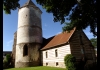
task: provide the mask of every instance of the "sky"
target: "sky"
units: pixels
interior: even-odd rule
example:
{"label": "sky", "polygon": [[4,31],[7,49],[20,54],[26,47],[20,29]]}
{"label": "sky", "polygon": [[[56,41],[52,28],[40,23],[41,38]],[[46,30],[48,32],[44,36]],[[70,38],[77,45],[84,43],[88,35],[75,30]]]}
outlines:
{"label": "sky", "polygon": [[[17,10],[11,11],[11,14],[5,14],[4,10],[3,13],[3,51],[12,51],[13,46],[14,34],[17,30],[18,22],[18,8]],[[58,22],[54,22],[53,20],[53,16],[52,13],[47,13],[45,9],[43,9],[41,5],[37,4],[36,0],[32,0],[37,7],[39,7],[42,12],[43,12],[41,16],[42,24],[41,22],[42,26],[42,34],[44,38],[48,38],[57,34],[61,33],[62,31],[62,27],[65,26],[60,24],[62,23]],[[93,34],[91,33],[90,32],[90,28],[89,27],[87,28],[84,30],[83,30],[89,39],[92,38],[93,38]],[[23,5],[29,0],[21,0],[19,2],[21,7]]]}

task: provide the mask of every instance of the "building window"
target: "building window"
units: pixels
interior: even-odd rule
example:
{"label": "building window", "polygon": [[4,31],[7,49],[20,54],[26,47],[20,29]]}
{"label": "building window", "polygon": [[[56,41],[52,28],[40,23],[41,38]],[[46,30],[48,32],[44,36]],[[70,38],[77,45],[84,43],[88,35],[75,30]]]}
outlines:
{"label": "building window", "polygon": [[46,63],[46,67],[48,64],[49,63]]}
{"label": "building window", "polygon": [[46,58],[48,58],[47,51],[46,53]]}
{"label": "building window", "polygon": [[55,56],[58,57],[58,52],[56,48],[55,52]]}
{"label": "building window", "polygon": [[58,62],[56,62],[56,66],[58,66]]}
{"label": "building window", "polygon": [[23,48],[23,56],[27,56],[28,54],[28,46],[25,44]]}

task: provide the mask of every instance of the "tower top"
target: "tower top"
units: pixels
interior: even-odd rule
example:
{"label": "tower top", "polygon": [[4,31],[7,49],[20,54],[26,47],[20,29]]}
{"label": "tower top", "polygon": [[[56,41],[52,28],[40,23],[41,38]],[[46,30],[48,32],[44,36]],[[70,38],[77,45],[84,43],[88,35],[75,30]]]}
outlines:
{"label": "tower top", "polygon": [[24,6],[31,5],[35,7],[37,6],[31,1],[33,0],[27,0],[29,1],[22,6]]}
{"label": "tower top", "polygon": [[42,14],[42,11],[31,1],[33,0],[28,0],[28,2],[27,2],[21,7],[18,9],[25,7],[31,6],[36,9],[38,9]]}

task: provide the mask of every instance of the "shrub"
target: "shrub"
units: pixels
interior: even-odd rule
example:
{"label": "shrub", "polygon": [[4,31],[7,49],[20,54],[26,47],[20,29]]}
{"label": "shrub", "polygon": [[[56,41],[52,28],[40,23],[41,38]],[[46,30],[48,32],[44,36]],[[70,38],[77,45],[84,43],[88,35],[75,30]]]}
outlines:
{"label": "shrub", "polygon": [[64,59],[65,65],[67,69],[68,70],[76,70],[75,64],[76,60],[76,58],[71,54],[67,54]]}
{"label": "shrub", "polygon": [[11,61],[11,55],[9,54],[6,55],[6,59],[8,63],[8,65],[9,65]]}
{"label": "shrub", "polygon": [[3,69],[7,68],[7,63],[8,63],[6,59],[4,59],[3,62]]}
{"label": "shrub", "polygon": [[10,54],[7,54],[3,61],[3,68],[9,68],[10,66],[11,61],[11,57]]}

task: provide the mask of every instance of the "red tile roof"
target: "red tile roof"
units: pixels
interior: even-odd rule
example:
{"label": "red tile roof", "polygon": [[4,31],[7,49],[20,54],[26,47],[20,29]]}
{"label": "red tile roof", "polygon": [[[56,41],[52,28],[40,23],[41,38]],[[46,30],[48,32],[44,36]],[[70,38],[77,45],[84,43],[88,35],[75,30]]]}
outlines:
{"label": "red tile roof", "polygon": [[54,36],[45,46],[40,50],[43,50],[48,49],[56,46],[59,45],[63,44],[68,42],[70,38],[76,29],[75,27],[73,30],[72,30],[68,33],[69,32],[64,32]]}

